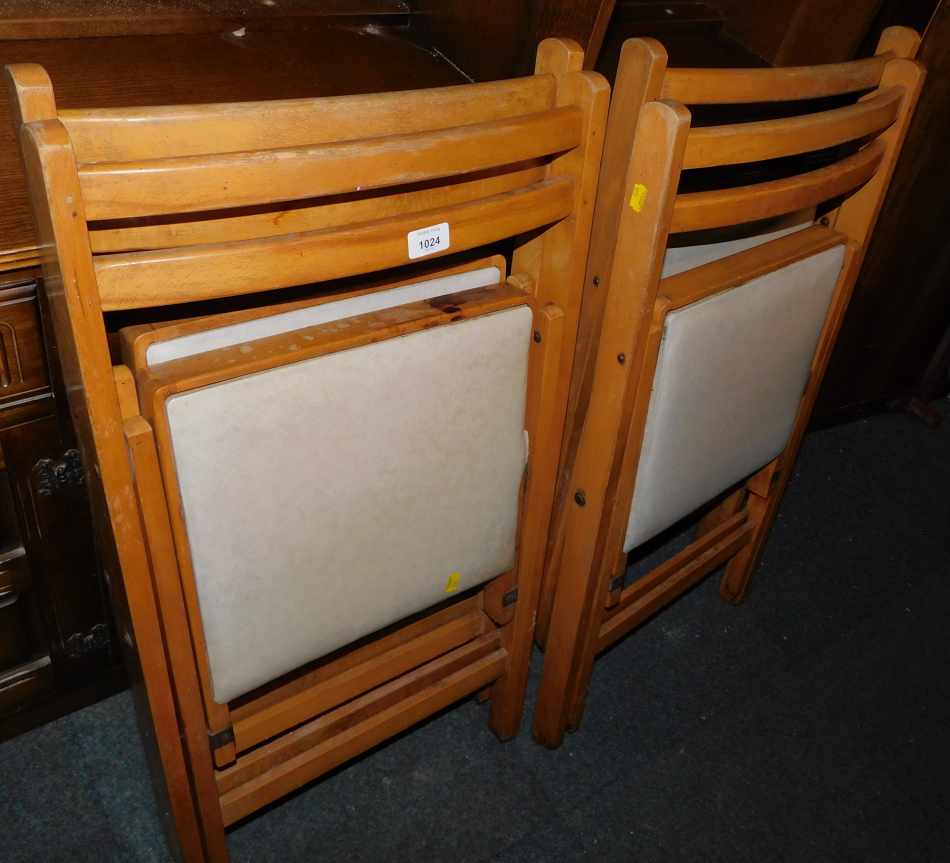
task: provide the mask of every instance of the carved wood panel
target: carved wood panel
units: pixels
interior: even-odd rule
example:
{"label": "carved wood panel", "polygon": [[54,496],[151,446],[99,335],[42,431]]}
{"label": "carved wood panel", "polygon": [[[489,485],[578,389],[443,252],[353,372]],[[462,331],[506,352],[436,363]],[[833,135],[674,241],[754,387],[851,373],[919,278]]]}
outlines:
{"label": "carved wood panel", "polygon": [[81,464],[74,450],[64,451],[55,417],[50,416],[1,430],[0,438],[22,540],[32,579],[32,589],[42,622],[44,639],[58,676],[66,683],[77,682],[114,664],[114,648],[108,622],[107,602],[101,582],[92,538],[92,529]]}
{"label": "carved wood panel", "polygon": [[0,289],[0,404],[21,399],[43,392],[49,384],[35,294],[35,284],[31,283]]}

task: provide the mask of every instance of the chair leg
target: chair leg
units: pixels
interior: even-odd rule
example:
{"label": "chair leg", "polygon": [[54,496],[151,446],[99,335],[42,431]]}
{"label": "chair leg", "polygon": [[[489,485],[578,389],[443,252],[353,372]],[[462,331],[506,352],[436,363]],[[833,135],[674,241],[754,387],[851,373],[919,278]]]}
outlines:
{"label": "chair leg", "polygon": [[[563,544],[558,525],[555,527],[555,536],[547,551],[543,577],[539,599],[534,636],[535,643],[542,651],[546,650],[548,635],[550,628],[559,574],[559,567],[560,555]],[[553,525],[558,524],[552,519]]]}
{"label": "chair leg", "polygon": [[716,507],[706,514],[701,521],[698,529],[697,538],[701,537],[731,518],[740,510],[745,500],[747,490],[744,485],[727,497]]}
{"label": "chair leg", "polygon": [[603,571],[597,580],[589,579],[587,572],[570,572],[562,568],[558,592],[556,596],[533,726],[533,735],[538,742],[552,750],[560,745],[567,730],[575,730],[580,724],[594,661],[609,581]]}
{"label": "chair leg", "polygon": [[719,596],[722,600],[739,605],[745,598],[755,571],[763,552],[784,493],[790,471],[781,469],[779,464],[788,461],[789,451],[787,449],[785,455],[770,464],[751,479],[742,491],[749,491],[746,503],[750,518],[756,525],[751,542],[736,554],[728,563],[720,587]]}
{"label": "chair leg", "polygon": [[526,689],[532,639],[530,629],[525,633],[523,627],[517,627],[524,615],[516,615],[515,619],[502,629],[502,646],[508,651],[509,657],[508,671],[492,685],[489,724],[491,729],[502,742],[511,739],[519,732],[522,717]]}
{"label": "chair leg", "polygon": [[537,535],[538,525],[544,523],[540,520],[548,511],[537,512],[536,508],[530,513],[537,518],[527,518],[523,536],[527,537],[523,556],[520,561],[521,573],[517,581],[518,595],[513,618],[502,627],[502,645],[509,654],[507,672],[491,686],[491,703],[489,725],[502,742],[513,738],[519,731],[523,713],[533,642],[537,604],[540,585],[544,548],[540,542],[532,542],[531,538]]}

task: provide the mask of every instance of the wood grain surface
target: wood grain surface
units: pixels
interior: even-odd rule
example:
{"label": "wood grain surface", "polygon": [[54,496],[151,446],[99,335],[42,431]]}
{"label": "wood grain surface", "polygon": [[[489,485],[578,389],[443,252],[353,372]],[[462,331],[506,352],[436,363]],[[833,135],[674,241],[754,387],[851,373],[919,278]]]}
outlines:
{"label": "wood grain surface", "polygon": [[[401,30],[330,26],[314,30],[248,32],[243,38],[226,33],[0,42],[0,65],[37,62],[49,71],[60,108],[102,108],[190,103],[246,101],[379,92],[465,83],[466,79],[451,63],[409,40]],[[0,251],[36,245],[8,102],[0,99],[0,201]]]}

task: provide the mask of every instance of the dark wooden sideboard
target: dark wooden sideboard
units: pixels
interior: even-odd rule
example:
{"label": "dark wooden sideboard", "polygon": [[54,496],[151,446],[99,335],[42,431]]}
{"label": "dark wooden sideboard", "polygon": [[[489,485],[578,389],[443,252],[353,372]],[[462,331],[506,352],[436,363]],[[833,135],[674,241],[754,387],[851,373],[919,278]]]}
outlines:
{"label": "dark wooden sideboard", "polygon": [[[114,627],[91,536],[91,522],[83,482],[83,472],[71,438],[71,428],[60,423],[55,414],[52,383],[45,352],[35,280],[27,278],[0,286],[0,714],[7,718],[2,728],[8,735],[38,721],[116,689],[122,682]],[[25,705],[34,705],[31,717],[18,716]]]}
{"label": "dark wooden sideboard", "polygon": [[82,466],[72,438],[72,427],[57,416],[55,364],[52,373],[42,328],[36,273],[13,273],[0,282],[0,737],[5,737],[117,690],[124,682],[110,605],[96,556]]}

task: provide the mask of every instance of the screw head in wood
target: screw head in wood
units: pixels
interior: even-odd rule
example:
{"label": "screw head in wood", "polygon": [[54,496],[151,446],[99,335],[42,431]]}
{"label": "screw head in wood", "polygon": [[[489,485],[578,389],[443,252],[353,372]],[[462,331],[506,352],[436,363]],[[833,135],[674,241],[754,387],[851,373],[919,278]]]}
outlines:
{"label": "screw head in wood", "polygon": [[586,505],[586,497],[583,490],[578,490],[574,495],[574,501],[578,506],[583,507]]}
{"label": "screw head in wood", "polygon": [[600,285],[601,281],[599,276],[594,276],[592,280],[594,286],[597,287]]}
{"label": "screw head in wood", "polygon": [[540,343],[542,341],[542,337],[540,331],[536,330],[535,330],[533,334],[533,338],[536,343]]}
{"label": "screw head in wood", "polygon": [[620,353],[619,355],[618,353],[617,359],[618,363],[622,365],[625,364],[626,360],[626,356],[624,353]]}
{"label": "screw head in wood", "polygon": [[826,216],[827,217],[822,217],[820,220],[820,224],[825,227],[831,226],[830,225],[830,219]]}

